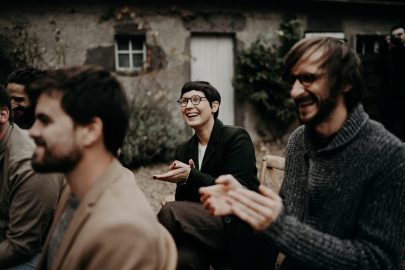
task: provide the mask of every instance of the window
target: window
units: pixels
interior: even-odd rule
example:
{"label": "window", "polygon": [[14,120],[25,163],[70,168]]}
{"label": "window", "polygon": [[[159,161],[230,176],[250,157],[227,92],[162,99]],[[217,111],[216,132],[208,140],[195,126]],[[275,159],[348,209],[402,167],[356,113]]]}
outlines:
{"label": "window", "polygon": [[356,35],[356,52],[361,55],[377,53],[380,51],[380,46],[383,44],[385,36],[383,35]]}
{"label": "window", "polygon": [[343,40],[345,39],[345,34],[342,32],[306,32],[305,34],[305,38],[316,37],[332,37]]}
{"label": "window", "polygon": [[146,51],[145,40],[144,36],[117,36],[115,44],[115,65],[117,71],[137,71],[143,69],[146,58]]}

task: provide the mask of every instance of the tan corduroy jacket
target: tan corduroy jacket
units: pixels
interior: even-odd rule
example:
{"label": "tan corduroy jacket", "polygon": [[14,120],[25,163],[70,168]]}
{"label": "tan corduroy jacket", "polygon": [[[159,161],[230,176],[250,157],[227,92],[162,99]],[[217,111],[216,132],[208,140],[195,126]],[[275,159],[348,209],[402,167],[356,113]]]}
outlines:
{"label": "tan corduroy jacket", "polygon": [[[137,184],[133,173],[123,167],[115,158],[112,163],[99,178],[89,192],[83,197],[61,239],[59,247],[50,270],[103,269],[174,270],[177,262],[177,251],[173,240],[169,234],[158,222],[155,214],[144,195]],[[60,220],[61,216],[71,194],[68,184],[62,194],[61,200],[55,215],[55,219],[49,234],[38,269],[46,269],[49,242]]]}

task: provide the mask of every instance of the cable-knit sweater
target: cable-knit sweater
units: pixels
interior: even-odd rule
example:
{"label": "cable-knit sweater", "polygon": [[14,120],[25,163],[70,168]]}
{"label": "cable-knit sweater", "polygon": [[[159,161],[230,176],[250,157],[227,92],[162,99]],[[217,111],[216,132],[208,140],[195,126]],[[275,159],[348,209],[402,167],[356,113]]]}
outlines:
{"label": "cable-knit sweater", "polygon": [[286,169],[284,181],[280,194],[283,200],[284,210],[279,217],[264,233],[286,257],[282,265],[281,269],[398,269],[401,256],[401,249],[405,244],[405,145],[384,129],[382,125],[370,119],[359,104],[350,113],[342,128],[332,137],[326,146],[319,148],[316,144],[316,137],[308,126],[301,126],[290,137],[286,152]]}

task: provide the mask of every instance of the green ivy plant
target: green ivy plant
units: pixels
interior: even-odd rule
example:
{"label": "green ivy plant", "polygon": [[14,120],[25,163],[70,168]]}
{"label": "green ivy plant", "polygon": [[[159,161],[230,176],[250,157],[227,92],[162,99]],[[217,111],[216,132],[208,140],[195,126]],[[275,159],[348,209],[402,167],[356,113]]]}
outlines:
{"label": "green ivy plant", "polygon": [[280,46],[270,45],[261,38],[252,43],[250,47],[239,52],[237,56],[236,72],[234,82],[234,86],[238,100],[242,102],[246,101],[252,104],[259,114],[261,119],[258,123],[257,130],[260,135],[265,136],[270,134],[271,139],[277,139],[284,135],[288,127],[296,118],[295,106],[289,95],[290,90],[288,86],[283,80],[283,58],[285,54],[291,47],[296,42],[301,38],[302,34],[300,26],[300,21],[296,19],[281,22],[279,32]]}

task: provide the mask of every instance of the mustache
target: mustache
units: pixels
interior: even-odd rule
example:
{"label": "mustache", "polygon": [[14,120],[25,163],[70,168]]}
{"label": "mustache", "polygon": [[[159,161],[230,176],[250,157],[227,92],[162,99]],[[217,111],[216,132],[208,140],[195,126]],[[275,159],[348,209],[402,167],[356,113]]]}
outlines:
{"label": "mustache", "polygon": [[312,93],[311,92],[307,92],[308,95],[307,95],[294,99],[294,101],[297,106],[301,104],[301,103],[312,102],[318,103],[319,101],[317,97]]}
{"label": "mustache", "polygon": [[37,146],[46,146],[46,145],[45,141],[41,138],[33,138],[34,141]]}
{"label": "mustache", "polygon": [[15,111],[19,111],[24,112],[28,111],[28,109],[24,107],[20,106],[15,107],[13,110]]}

